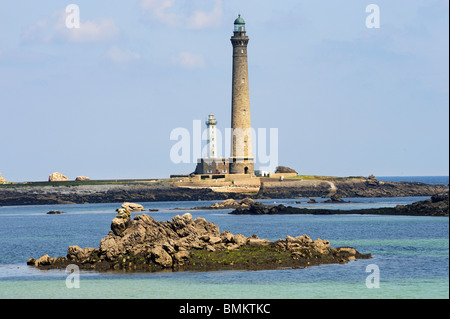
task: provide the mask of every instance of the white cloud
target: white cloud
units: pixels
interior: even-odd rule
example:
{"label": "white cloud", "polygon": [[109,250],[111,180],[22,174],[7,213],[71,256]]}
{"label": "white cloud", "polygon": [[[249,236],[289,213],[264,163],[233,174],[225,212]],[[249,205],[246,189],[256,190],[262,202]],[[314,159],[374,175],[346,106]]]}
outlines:
{"label": "white cloud", "polygon": [[141,7],[146,11],[150,11],[159,21],[164,23],[164,24],[172,26],[176,26],[181,19],[180,15],[169,11],[173,6],[176,0],[141,0]]}
{"label": "white cloud", "polygon": [[173,62],[178,65],[184,68],[189,69],[195,69],[204,68],[206,64],[205,63],[203,56],[189,52],[182,52],[173,58]]}
{"label": "white cloud", "polygon": [[194,29],[201,29],[216,25],[219,23],[223,12],[222,7],[222,0],[216,0],[214,7],[210,12],[207,12],[200,10],[195,11],[188,19],[188,27]]}
{"label": "white cloud", "polygon": [[23,30],[22,35],[22,41],[27,42],[42,42],[47,43],[57,41],[65,41],[78,43],[95,42],[106,42],[118,36],[119,30],[112,18],[101,18],[90,21],[80,22],[80,28],[68,28],[66,25],[66,20],[67,14],[64,9],[54,12],[51,18],[43,19],[30,26]]}
{"label": "white cloud", "polygon": [[94,21],[88,21],[80,23],[80,28],[74,28],[70,29],[64,26],[58,29],[60,31],[59,34],[69,41],[72,42],[82,43],[85,42],[103,42],[108,41],[114,38],[119,33],[119,29],[115,24],[114,20],[110,18],[101,18]]}
{"label": "white cloud", "polygon": [[180,0],[141,0],[141,7],[145,12],[149,12],[155,20],[165,25],[173,27],[179,27],[193,29],[201,29],[219,25],[223,11],[223,0],[214,0],[213,8],[208,10],[203,8],[202,4],[206,4],[210,5],[211,1],[202,1],[200,4],[196,2],[194,3],[189,0],[189,5],[186,5],[186,1]]}
{"label": "white cloud", "polygon": [[117,47],[118,46],[113,46],[108,50],[107,54],[108,58],[112,61],[116,63],[125,63],[135,61],[140,59],[141,57],[139,54],[135,53],[128,49],[123,50]]}

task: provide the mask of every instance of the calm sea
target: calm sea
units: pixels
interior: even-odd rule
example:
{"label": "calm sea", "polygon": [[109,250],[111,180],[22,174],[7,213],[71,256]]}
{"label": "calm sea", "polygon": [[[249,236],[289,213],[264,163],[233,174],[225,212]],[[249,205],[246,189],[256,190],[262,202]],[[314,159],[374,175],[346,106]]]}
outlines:
{"label": "calm sea", "polygon": [[449,176],[379,176],[381,177],[376,176],[378,180],[382,181],[401,182],[419,182],[427,184],[436,185],[449,185]]}
{"label": "calm sea", "polygon": [[[88,204],[82,205],[24,206],[0,207],[0,298],[137,298],[182,299],[201,298],[242,299],[357,298],[449,298],[449,219],[437,217],[371,216],[342,216],[338,215],[322,216],[239,216],[226,214],[231,210],[211,211],[190,211],[194,218],[200,216],[219,225],[221,231],[229,230],[234,234],[241,233],[247,236],[254,234],[274,241],[287,235],[295,236],[307,234],[314,239],[319,238],[330,240],[332,247],[351,246],[363,253],[371,253],[374,259],[353,261],[346,264],[316,266],[304,269],[281,269],[266,271],[167,272],[159,273],[112,273],[80,272],[80,288],[66,288],[67,273],[63,270],[40,271],[26,265],[26,260],[30,257],[37,258],[45,254],[52,256],[65,256],[68,246],[98,247],[101,239],[108,233],[111,221],[119,204]],[[409,197],[405,198],[354,198],[352,203],[338,205],[319,203],[313,207],[346,208],[393,207],[398,204],[409,204],[427,197]],[[213,201],[199,202],[177,202],[141,203],[147,208],[158,208],[159,212],[146,212],[158,220],[167,220],[186,211],[173,209],[211,205]],[[281,203],[301,207],[312,207],[303,199],[278,200],[263,200],[264,203]],[[365,282],[373,276],[373,264],[379,269],[379,288],[368,288]],[[448,177],[432,178],[435,184],[448,184]],[[68,213],[60,215],[45,215],[48,210],[60,210]],[[382,180],[399,180],[396,178],[378,178]]]}

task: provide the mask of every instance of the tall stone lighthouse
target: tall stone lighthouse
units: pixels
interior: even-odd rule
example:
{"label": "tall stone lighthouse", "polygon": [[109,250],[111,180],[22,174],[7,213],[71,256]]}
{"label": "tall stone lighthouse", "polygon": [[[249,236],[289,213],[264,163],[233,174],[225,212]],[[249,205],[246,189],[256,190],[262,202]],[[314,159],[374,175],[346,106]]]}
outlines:
{"label": "tall stone lighthouse", "polygon": [[239,16],[234,23],[234,33],[231,38],[231,42],[233,47],[233,63],[232,86],[232,117],[231,121],[232,135],[232,144],[230,162],[230,174],[254,174],[254,160],[252,152],[251,120],[250,113],[249,86],[248,70],[247,51],[247,47],[249,40],[245,28],[245,21]]}

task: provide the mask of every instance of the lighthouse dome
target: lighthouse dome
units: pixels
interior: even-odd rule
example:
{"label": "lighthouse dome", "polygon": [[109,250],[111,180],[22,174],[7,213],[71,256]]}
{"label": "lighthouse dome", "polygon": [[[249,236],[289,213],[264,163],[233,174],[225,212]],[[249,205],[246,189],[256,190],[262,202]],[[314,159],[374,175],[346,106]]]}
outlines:
{"label": "lighthouse dome", "polygon": [[242,19],[239,13],[238,17],[234,22],[235,25],[245,25],[245,22],[243,18]]}
{"label": "lighthouse dome", "polygon": [[245,23],[244,19],[241,18],[240,13],[238,17],[234,22],[234,31],[237,32],[245,32]]}

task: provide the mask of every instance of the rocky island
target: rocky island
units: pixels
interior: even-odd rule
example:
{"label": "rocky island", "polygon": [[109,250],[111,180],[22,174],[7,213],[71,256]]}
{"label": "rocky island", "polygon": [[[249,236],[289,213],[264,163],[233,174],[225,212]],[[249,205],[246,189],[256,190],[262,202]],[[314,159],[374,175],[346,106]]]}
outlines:
{"label": "rocky island", "polygon": [[254,235],[247,237],[241,234],[234,235],[228,231],[220,232],[218,226],[200,217],[193,219],[191,214],[177,215],[171,221],[160,222],[145,214],[137,215],[132,219],[129,209],[118,209],[118,215],[112,220],[110,232],[100,241],[100,248],[82,248],[78,246],[69,246],[66,257],[52,257],[45,255],[37,259],[29,258],[26,264],[42,269],[64,268],[71,264],[75,264],[85,270],[108,271],[201,271],[235,269],[247,269],[251,270],[274,269],[281,267],[301,268],[315,265],[335,263],[345,263],[352,260],[372,258],[370,254],[362,254],[350,247],[332,248],[328,240],[317,239],[313,240],[306,235],[296,237],[286,236],[284,240],[272,242]]}
{"label": "rocky island", "polygon": [[[398,205],[394,207],[349,210],[333,209],[317,209],[301,208],[282,205],[265,205],[259,202],[253,201],[247,201],[245,205],[239,205],[229,214],[240,215],[266,215],[297,214],[320,215],[345,214],[376,215],[392,215],[415,216],[434,216],[449,217],[449,189],[447,186],[447,189],[440,193],[433,195],[430,199],[413,203],[409,205]],[[333,202],[340,202],[336,198]]]}

